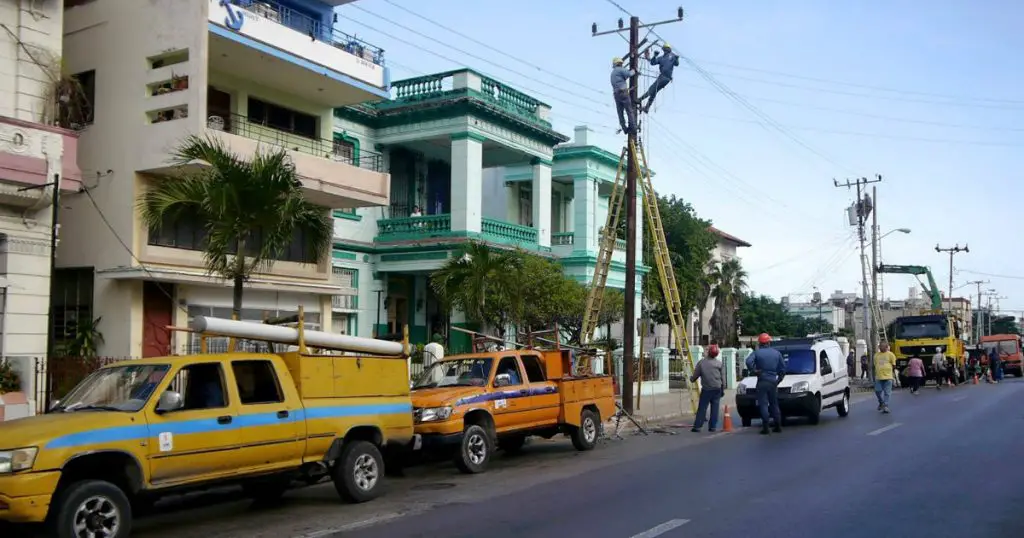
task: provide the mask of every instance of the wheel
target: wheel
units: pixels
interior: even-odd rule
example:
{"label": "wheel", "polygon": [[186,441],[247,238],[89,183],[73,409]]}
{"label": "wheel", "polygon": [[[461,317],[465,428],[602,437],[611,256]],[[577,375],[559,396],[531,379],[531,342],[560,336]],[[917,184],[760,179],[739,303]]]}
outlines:
{"label": "wheel", "polygon": [[51,508],[52,514],[50,535],[59,538],[76,538],[84,536],[99,538],[126,538],[131,534],[132,516],[131,504],[127,496],[120,488],[109,482],[98,480],[86,480],[68,485],[56,498]]}
{"label": "wheel", "polygon": [[741,420],[741,423],[743,427],[751,427],[753,418],[754,417],[743,415],[740,416]]}
{"label": "wheel", "polygon": [[514,435],[498,439],[498,446],[499,449],[509,453],[516,453],[520,451],[525,444],[526,440],[526,436],[522,435]]}
{"label": "wheel", "polygon": [[290,480],[282,478],[276,478],[274,479],[262,480],[250,482],[243,484],[243,493],[254,501],[260,503],[277,501],[285,494],[290,485]]}
{"label": "wheel", "polygon": [[382,454],[375,444],[360,440],[346,443],[342,450],[341,456],[334,464],[331,470],[332,480],[339,495],[343,500],[353,503],[362,503],[378,497],[381,493],[381,484],[385,469]]}
{"label": "wheel", "polygon": [[593,410],[586,409],[581,412],[580,426],[573,430],[571,437],[574,447],[580,451],[588,451],[594,449],[597,443],[598,436],[599,420],[597,415]]}
{"label": "wheel", "polygon": [[820,396],[815,396],[815,402],[814,407],[811,412],[808,418],[810,424],[817,424],[820,422],[821,408],[821,400]]}
{"label": "wheel", "polygon": [[485,428],[479,425],[473,424],[465,428],[462,441],[454,461],[460,471],[467,474],[475,474],[484,472],[488,466],[493,448],[492,436]]}
{"label": "wheel", "polygon": [[848,391],[844,391],[842,401],[836,406],[837,412],[840,417],[844,417],[848,416],[850,409],[850,399]]}

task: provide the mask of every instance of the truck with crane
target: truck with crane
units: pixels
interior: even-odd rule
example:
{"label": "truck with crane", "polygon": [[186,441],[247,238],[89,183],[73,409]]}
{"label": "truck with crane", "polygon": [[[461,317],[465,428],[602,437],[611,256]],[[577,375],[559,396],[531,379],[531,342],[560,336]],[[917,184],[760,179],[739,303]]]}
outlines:
{"label": "truck with crane", "polygon": [[[953,360],[959,381],[967,380],[963,321],[951,312],[944,311],[942,295],[929,268],[924,266],[908,265],[883,265],[877,267],[878,273],[899,274],[908,274],[917,277],[926,276],[928,283],[921,285],[930,300],[930,308],[918,315],[900,316],[893,322],[892,349],[897,358],[897,367],[902,373],[912,357],[916,356],[922,359],[926,366],[928,377],[934,377],[930,359],[940,348],[948,358]],[[907,380],[901,373],[900,378],[901,385]]]}

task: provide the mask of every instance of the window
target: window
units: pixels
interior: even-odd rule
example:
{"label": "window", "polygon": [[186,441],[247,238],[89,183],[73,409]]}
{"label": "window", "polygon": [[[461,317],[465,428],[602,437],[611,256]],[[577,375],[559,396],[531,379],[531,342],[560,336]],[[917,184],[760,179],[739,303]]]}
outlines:
{"label": "window", "polygon": [[542,382],[546,381],[546,377],[544,369],[539,357],[532,355],[522,355],[521,358],[529,383],[533,383]]}
{"label": "window", "polygon": [[333,155],[335,159],[344,162],[358,165],[357,159],[358,155],[357,149],[354,143],[349,139],[344,137],[340,134],[335,133],[333,144]]}
{"label": "window", "polygon": [[831,374],[832,370],[829,359],[825,350],[820,351],[819,359],[820,373],[823,375]]}
{"label": "window", "polygon": [[519,369],[517,361],[515,357],[503,357],[499,363],[495,374],[495,378],[500,375],[505,374],[511,378],[509,385],[518,385],[522,384],[522,376]]}
{"label": "window", "polygon": [[240,400],[243,405],[270,404],[284,402],[282,391],[278,379],[271,362],[264,360],[253,360],[251,361],[236,361],[232,363],[232,369],[236,379]]}
{"label": "window", "polygon": [[810,349],[795,349],[789,350],[781,351],[785,362],[785,373],[794,375],[803,374],[811,374],[815,373],[817,364],[817,358],[814,352]]}
{"label": "window", "polygon": [[67,121],[67,127],[72,127],[72,124],[80,123],[84,125],[91,125],[94,120],[94,108],[96,93],[96,73],[94,69],[73,75],[72,78],[78,82],[79,87],[75,95],[68,96],[70,100],[68,106],[63,109],[61,121]]}
{"label": "window", "polygon": [[[149,245],[200,251],[204,249],[207,233],[199,217],[192,214],[184,214],[179,218],[175,219],[167,215],[160,227],[149,230],[149,237],[147,242]],[[292,242],[275,258],[279,261],[313,264],[319,262],[313,256],[313,252],[307,239],[302,230],[296,229]],[[261,234],[257,232],[250,239],[247,245],[247,253],[255,254],[261,242]]]}
{"label": "window", "polygon": [[314,139],[318,138],[317,120],[315,116],[294,111],[253,98],[248,99],[248,121],[263,125],[279,130],[288,132],[296,135]]}
{"label": "window", "polygon": [[949,335],[949,331],[945,320],[939,319],[924,319],[920,320],[903,320],[896,323],[896,339],[946,339]]}
{"label": "window", "polygon": [[219,363],[202,363],[187,366],[181,369],[170,384],[169,389],[182,394],[184,402],[183,410],[197,410],[222,408],[227,406],[227,399],[224,387],[223,371]]}

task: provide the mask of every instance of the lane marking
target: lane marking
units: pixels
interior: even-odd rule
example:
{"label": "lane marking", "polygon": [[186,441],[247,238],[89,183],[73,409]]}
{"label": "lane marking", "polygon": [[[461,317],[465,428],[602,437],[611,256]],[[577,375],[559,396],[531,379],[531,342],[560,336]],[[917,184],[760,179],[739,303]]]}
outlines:
{"label": "lane marking", "polygon": [[866,434],[869,436],[876,436],[883,433],[894,429],[901,426],[903,423],[894,423],[889,425],[875,430]]}
{"label": "lane marking", "polygon": [[653,538],[674,529],[684,525],[691,521],[687,519],[674,519],[661,524],[641,533],[633,535],[631,538]]}
{"label": "lane marking", "polygon": [[376,525],[398,519],[411,514],[405,513],[392,512],[383,514],[370,518],[335,527],[326,528],[319,530],[296,536],[295,538],[321,538],[344,532],[356,530]]}
{"label": "lane marking", "polygon": [[955,402],[961,401],[969,397],[966,395],[962,395],[960,396],[959,396],[952,398],[952,401]]}

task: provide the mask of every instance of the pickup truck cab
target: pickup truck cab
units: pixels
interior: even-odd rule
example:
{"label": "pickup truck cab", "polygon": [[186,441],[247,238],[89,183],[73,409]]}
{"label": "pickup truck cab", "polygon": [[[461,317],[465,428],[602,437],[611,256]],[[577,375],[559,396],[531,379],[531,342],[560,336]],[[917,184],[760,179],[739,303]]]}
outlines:
{"label": "pickup truck cab", "polygon": [[422,437],[424,450],[451,450],[457,468],[466,473],[479,473],[485,471],[496,447],[509,451],[520,450],[528,436],[552,437],[560,433],[571,437],[574,447],[581,451],[594,449],[601,431],[602,421],[614,415],[615,403],[611,376],[600,375],[580,377],[570,376],[572,359],[568,350],[541,351],[526,349],[450,356],[430,366],[415,383],[411,394],[414,410],[415,432]]}
{"label": "pickup truck cab", "polygon": [[[811,338],[802,339],[778,340],[771,346],[781,352],[786,362],[786,373],[778,387],[779,406],[783,417],[806,417],[813,424],[818,424],[822,411],[834,407],[840,417],[846,417],[850,409],[850,382],[845,358],[838,343],[833,339]],[[745,378],[736,387],[736,407],[744,427],[751,426],[753,419],[760,417],[756,397],[757,378],[747,371]]]}
{"label": "pickup truck cab", "polygon": [[1008,374],[1013,374],[1018,377],[1024,376],[1024,368],[1022,368],[1022,360],[1021,337],[1013,334],[1003,334],[999,335],[986,335],[981,338],[981,345],[984,350],[985,354],[982,364],[988,366],[988,355],[993,349],[998,352],[1002,366],[1003,371]]}
{"label": "pickup truck cab", "polygon": [[151,358],[111,364],[90,374],[47,414],[0,424],[0,520],[50,524],[50,535],[62,538],[82,536],[128,537],[134,511],[165,495],[238,483],[252,497],[271,501],[283,494],[297,478],[311,484],[330,477],[341,497],[352,502],[364,502],[379,496],[384,473],[383,452],[412,443],[414,437],[405,358],[284,353],[233,353]]}

